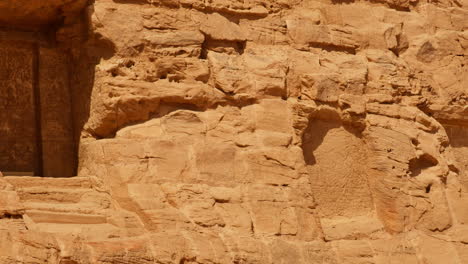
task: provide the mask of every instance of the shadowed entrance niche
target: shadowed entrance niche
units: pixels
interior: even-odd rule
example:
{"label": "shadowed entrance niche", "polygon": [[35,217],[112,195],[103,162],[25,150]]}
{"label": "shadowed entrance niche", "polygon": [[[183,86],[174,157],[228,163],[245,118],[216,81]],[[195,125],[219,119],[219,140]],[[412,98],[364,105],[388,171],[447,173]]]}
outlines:
{"label": "shadowed entrance niche", "polygon": [[31,175],[53,177],[69,177],[75,174],[76,164],[76,153],[73,133],[72,102],[69,85],[69,76],[68,55],[44,41],[46,35],[41,33],[16,30],[0,30],[0,170],[11,175]]}
{"label": "shadowed entrance niche", "polygon": [[[76,174],[77,160],[74,114],[74,109],[71,85],[73,62],[72,64],[70,48],[60,43],[76,41],[77,36],[72,29],[81,33],[80,23],[85,21],[84,12],[90,0],[72,0],[68,1],[58,0],[37,1],[19,0],[3,0],[0,4],[0,169],[6,175],[31,175],[51,177],[69,177]],[[78,91],[75,95],[84,92]],[[60,34],[61,39],[57,39]]]}

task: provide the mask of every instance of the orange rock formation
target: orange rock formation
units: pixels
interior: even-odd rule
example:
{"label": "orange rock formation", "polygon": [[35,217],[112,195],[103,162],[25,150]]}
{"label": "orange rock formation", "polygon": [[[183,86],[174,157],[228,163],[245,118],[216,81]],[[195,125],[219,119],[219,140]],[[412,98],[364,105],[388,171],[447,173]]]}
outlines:
{"label": "orange rock formation", "polygon": [[381,0],[377,1],[259,0],[47,0],[43,1],[5,0],[0,3],[0,167],[4,175],[0,180],[0,263],[7,264],[221,263],[272,264],[288,263],[462,264],[468,261],[468,0]]}

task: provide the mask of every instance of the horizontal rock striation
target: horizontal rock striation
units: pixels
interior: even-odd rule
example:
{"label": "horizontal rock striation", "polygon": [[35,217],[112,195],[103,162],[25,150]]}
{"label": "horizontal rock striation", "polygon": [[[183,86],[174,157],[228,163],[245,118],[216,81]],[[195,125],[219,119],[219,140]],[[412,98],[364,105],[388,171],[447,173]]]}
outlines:
{"label": "horizontal rock striation", "polygon": [[[0,69],[0,98],[0,108],[30,118],[14,129],[24,132],[25,147],[11,146],[16,152],[1,149],[10,160],[45,177],[8,176],[0,178],[0,263],[104,264],[119,263],[373,263],[377,264],[398,263],[468,263],[468,2],[464,0],[355,1],[265,0],[232,1],[170,0],[101,0],[92,2],[80,1],[8,1],[0,4],[0,21],[8,26],[0,30],[0,50],[17,51],[0,59],[6,70]],[[17,123],[0,121],[0,142],[15,142],[20,136],[5,128]],[[34,130],[25,123],[37,122]]]}

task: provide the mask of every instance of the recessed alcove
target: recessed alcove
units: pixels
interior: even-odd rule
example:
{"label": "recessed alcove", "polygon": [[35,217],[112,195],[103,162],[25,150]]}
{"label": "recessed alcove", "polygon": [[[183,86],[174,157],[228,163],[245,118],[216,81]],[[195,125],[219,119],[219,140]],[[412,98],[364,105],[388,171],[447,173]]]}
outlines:
{"label": "recessed alcove", "polygon": [[58,0],[51,0],[35,2],[28,0],[7,0],[0,2],[0,171],[7,175],[31,175],[53,177],[69,177],[76,174],[77,160],[77,133],[74,106],[80,102],[73,102],[73,78],[73,66],[70,49],[55,40],[58,30],[72,24],[76,24],[83,20],[83,11],[89,1],[85,0],[74,0],[65,2]]}
{"label": "recessed alcove", "polygon": [[0,170],[11,173],[16,172],[20,173],[31,172],[35,175],[55,177],[65,177],[72,176],[76,167],[75,146],[73,126],[72,103],[70,94],[68,58],[66,54],[57,49],[43,46],[35,34],[27,34],[10,30],[5,34],[1,34],[0,41]]}

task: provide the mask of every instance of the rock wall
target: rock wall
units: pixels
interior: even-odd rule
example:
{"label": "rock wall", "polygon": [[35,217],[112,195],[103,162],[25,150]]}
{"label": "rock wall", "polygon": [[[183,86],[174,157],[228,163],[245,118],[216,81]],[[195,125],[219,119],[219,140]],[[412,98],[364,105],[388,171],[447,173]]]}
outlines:
{"label": "rock wall", "polygon": [[[54,155],[54,146],[65,146],[67,154],[77,150],[79,177],[66,179],[6,177],[0,181],[0,235],[7,238],[0,242],[0,260],[4,263],[294,263],[468,263],[468,33],[468,2],[456,0],[428,1],[372,1],[250,0],[246,1],[158,0],[100,0],[90,4],[80,13],[66,13],[55,30],[53,47],[40,47],[43,89],[60,97],[49,96],[51,106],[70,104],[63,112],[45,111],[60,124],[57,129],[46,122],[49,161],[56,173],[58,164],[71,164]],[[77,0],[69,9],[74,10],[83,3]],[[74,166],[64,166],[65,175]]]}

